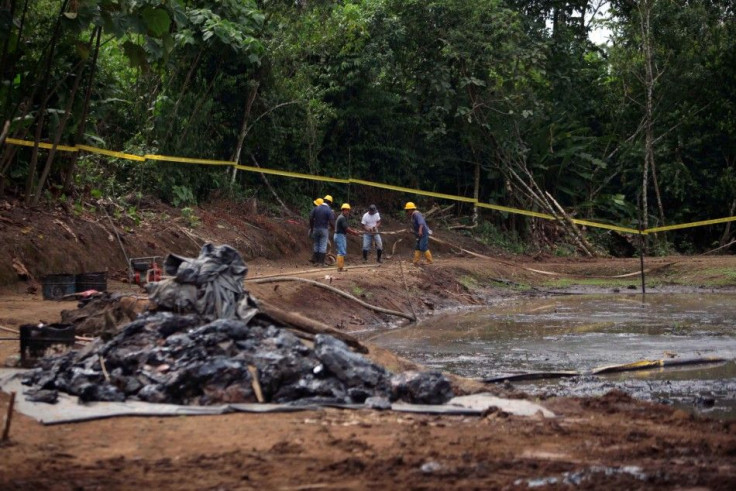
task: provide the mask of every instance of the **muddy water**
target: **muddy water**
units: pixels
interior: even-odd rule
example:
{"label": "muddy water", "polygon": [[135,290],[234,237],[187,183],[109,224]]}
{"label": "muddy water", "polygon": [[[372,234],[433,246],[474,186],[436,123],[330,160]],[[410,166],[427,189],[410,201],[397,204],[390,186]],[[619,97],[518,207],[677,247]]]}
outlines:
{"label": "muddy water", "polygon": [[[571,371],[580,372],[580,376],[513,383],[518,389],[534,395],[601,395],[613,389],[620,389],[640,399],[662,402],[716,417],[736,420],[736,294],[680,294],[658,293],[645,296],[615,294],[593,295],[575,295],[520,301],[481,310],[437,317],[420,325],[379,334],[371,341],[427,366],[470,377],[488,379],[521,373]],[[590,371],[603,366],[624,364],[642,360],[678,360],[718,356],[729,361],[722,363],[626,372],[606,375],[591,375]]]}

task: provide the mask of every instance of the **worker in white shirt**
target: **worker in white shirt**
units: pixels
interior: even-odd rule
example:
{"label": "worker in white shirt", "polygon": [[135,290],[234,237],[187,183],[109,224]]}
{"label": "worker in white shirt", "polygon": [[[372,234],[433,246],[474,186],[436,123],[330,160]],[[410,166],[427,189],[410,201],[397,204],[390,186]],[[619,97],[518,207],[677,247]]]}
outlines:
{"label": "worker in white shirt", "polygon": [[368,211],[363,216],[361,222],[364,230],[363,235],[362,253],[364,262],[367,261],[372,244],[375,243],[378,264],[382,262],[382,240],[378,230],[381,222],[380,214],[378,213],[376,205],[371,204]]}

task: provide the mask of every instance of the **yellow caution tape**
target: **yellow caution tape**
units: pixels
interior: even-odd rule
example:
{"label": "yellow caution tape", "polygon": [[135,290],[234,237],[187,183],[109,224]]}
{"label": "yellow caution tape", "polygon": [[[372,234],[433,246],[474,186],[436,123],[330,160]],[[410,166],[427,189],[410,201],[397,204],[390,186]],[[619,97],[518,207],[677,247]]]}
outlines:
{"label": "yellow caution tape", "polygon": [[77,148],[91,153],[100,154],[113,157],[135,161],[145,161],[145,158],[137,155],[124,153],[122,152],[111,151],[85,145],[77,145]]}
{"label": "yellow caution tape", "polygon": [[413,194],[417,194],[426,196],[430,196],[439,198],[464,202],[474,203],[477,201],[473,198],[468,198],[466,197],[419,190],[386,184],[357,179],[350,179],[349,182],[362,185],[387,189]]}
{"label": "yellow caution tape", "polygon": [[478,202],[476,204],[478,207],[496,210],[511,213],[524,215],[539,218],[551,220],[555,220],[555,217],[551,215],[538,212],[517,209],[509,207],[499,205],[495,205]]}
{"label": "yellow caution tape", "polygon": [[[474,198],[420,190],[359,179],[352,179],[338,178],[249,166],[239,165],[231,161],[180,157],[151,154],[147,154],[143,156],[132,154],[101,149],[85,145],[67,146],[57,144],[56,149],[60,151],[76,152],[80,150],[92,153],[118,158],[141,162],[146,160],[163,161],[201,165],[209,165],[232,166],[239,170],[301,179],[346,184],[355,184],[391,190],[405,193],[432,197],[473,204],[479,207],[509,213],[522,215],[549,220],[557,220],[554,216],[549,214],[480,202]],[[575,224],[633,234],[646,234],[715,224],[736,221],[736,216],[722,218],[641,230],[585,220],[576,219],[572,220]],[[35,142],[10,138],[6,138],[5,143],[30,147],[36,146]],[[52,144],[41,142],[38,147],[46,149],[54,148]]]}
{"label": "yellow caution tape", "polygon": [[201,165],[234,165],[234,162],[230,161],[203,159],[181,157],[160,155],[152,154],[147,154],[142,158],[143,160],[150,159],[148,160],[167,161],[172,162],[196,164]]}
{"label": "yellow caution tape", "polygon": [[682,224],[667,226],[652,228],[647,229],[646,232],[651,233],[661,232],[671,230],[688,228],[692,228],[700,226],[710,225],[715,224],[736,221],[736,216],[730,216],[732,217],[727,217],[716,219],[707,220]]}
{"label": "yellow caution tape", "polygon": [[235,169],[241,170],[288,177],[292,177],[302,179],[330,182],[347,184],[351,181],[347,179],[337,178],[322,176],[317,176],[309,174],[299,173],[287,171],[276,170],[258,167],[239,165],[235,165]]}
{"label": "yellow caution tape", "polygon": [[[5,141],[9,144],[13,144],[22,146],[33,147],[35,146],[35,142],[24,140],[20,140],[12,138],[7,138]],[[57,145],[55,150],[63,151],[74,152],[78,151],[77,147],[73,147],[62,145]],[[48,143],[44,142],[39,142],[38,145],[39,148],[49,149],[53,149],[53,144]]]}
{"label": "yellow caution tape", "polygon": [[649,231],[640,231],[636,229],[618,226],[601,223],[578,219],[571,220],[578,225],[582,225],[605,229],[613,230],[622,232],[626,233],[637,234],[645,234]]}

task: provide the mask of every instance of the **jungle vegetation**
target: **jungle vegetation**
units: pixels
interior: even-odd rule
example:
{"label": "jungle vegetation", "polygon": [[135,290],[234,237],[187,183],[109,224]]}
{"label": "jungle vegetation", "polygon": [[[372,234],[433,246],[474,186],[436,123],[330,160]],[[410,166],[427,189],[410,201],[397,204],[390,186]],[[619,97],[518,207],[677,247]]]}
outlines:
{"label": "jungle vegetation", "polygon": [[[359,179],[476,198],[480,201],[559,216],[556,227],[579,252],[595,253],[610,237],[611,231],[575,227],[570,217],[641,229],[732,216],[736,210],[736,3],[727,0],[0,0],[0,198],[11,196],[33,207],[58,199],[80,204],[90,194],[133,203],[138,195],[152,194],[182,208],[223,196],[237,203],[253,197],[295,212],[306,212],[313,198],[327,193],[359,203],[380,202],[383,209],[399,209],[408,198],[423,206],[452,204],[443,200],[361,186],[262,175],[226,167],[121,159],[111,155],[64,151],[62,146],[87,145],[114,151],[233,161],[245,165],[335,177]],[[550,227],[535,218],[474,208],[470,203],[457,203],[452,213],[467,218],[468,233],[512,234],[529,243],[543,244]],[[650,236],[650,251],[699,252],[731,243],[733,236],[729,222]],[[607,32],[606,43],[590,41],[595,32]],[[30,146],[7,144],[6,138],[35,142]]]}

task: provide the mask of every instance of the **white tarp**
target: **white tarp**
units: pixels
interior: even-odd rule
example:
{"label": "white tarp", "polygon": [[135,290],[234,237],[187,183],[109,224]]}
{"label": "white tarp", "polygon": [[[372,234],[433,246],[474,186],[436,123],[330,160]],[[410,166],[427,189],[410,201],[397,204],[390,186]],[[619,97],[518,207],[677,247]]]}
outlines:
{"label": "white tarp", "polygon": [[[27,401],[23,393],[31,388],[21,384],[21,375],[26,370],[10,369],[1,369],[0,374],[0,388],[7,393],[16,392],[15,410],[44,424],[55,424],[76,422],[120,416],[170,416],[193,415],[214,415],[235,412],[288,412],[319,409],[319,405],[308,405],[300,406],[285,404],[233,404],[213,406],[190,406],[142,402],[143,401],[79,403],[76,397],[59,392],[58,402],[54,404]],[[539,405],[523,400],[500,398],[485,393],[453,398],[445,405],[421,405],[401,403],[391,404],[391,410],[402,412],[424,413],[454,415],[481,415],[490,408],[495,407],[507,413],[519,416],[533,416],[540,412],[545,417],[554,417],[553,413]],[[351,405],[345,408],[361,409],[368,406]],[[328,405],[332,407],[342,407],[338,405]]]}

